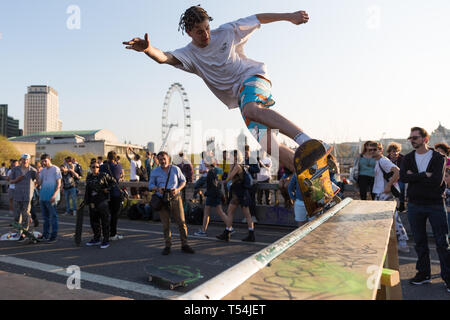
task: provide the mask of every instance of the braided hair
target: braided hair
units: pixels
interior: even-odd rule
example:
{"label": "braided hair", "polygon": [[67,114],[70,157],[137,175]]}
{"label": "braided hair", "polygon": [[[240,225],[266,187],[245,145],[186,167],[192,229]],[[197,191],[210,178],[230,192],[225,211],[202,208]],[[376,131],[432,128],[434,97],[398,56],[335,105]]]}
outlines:
{"label": "braided hair", "polygon": [[190,31],[194,28],[195,24],[200,23],[207,19],[212,22],[213,18],[209,16],[205,10],[198,5],[199,6],[193,6],[188,9],[181,15],[179,25],[178,32],[181,28],[182,34],[184,34],[184,31]]}

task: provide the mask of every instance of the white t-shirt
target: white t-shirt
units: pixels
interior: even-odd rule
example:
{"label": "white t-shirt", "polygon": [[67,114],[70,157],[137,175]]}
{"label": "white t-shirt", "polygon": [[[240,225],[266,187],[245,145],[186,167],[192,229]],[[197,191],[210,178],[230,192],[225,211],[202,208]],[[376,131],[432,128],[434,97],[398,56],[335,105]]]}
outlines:
{"label": "white t-shirt", "polygon": [[[268,179],[270,179],[271,175],[270,173],[270,169],[272,165],[272,162],[270,158],[265,158],[261,160],[262,164],[264,164],[266,167],[260,166],[260,171],[257,175],[257,181],[264,181]],[[266,168],[267,166],[269,168]]]}
{"label": "white t-shirt", "polygon": [[196,46],[191,42],[185,47],[169,52],[174,56],[183,64],[175,66],[183,70],[197,75],[202,78],[211,91],[230,109],[237,108],[239,104],[239,89],[244,81],[254,75],[260,75],[268,79],[266,67],[264,63],[258,62],[250,59],[245,56],[243,48],[252,33],[262,25],[255,15],[222,25],[218,28],[211,31],[210,43],[204,48],[200,48]]}
{"label": "white t-shirt", "polygon": [[[40,195],[40,200],[45,201],[49,201],[56,190],[57,184],[57,180],[62,179],[61,170],[56,166],[52,165],[51,167],[42,169],[39,174],[39,182],[41,186]],[[60,198],[60,194],[59,191],[56,195],[56,201],[58,202]]]}
{"label": "white t-shirt", "polygon": [[136,175],[136,167],[140,168],[141,166],[141,162],[140,160],[134,161],[136,160],[130,160],[130,180],[135,180],[139,181],[139,179],[140,179],[138,175]]}
{"label": "white t-shirt", "polygon": [[[387,182],[384,178],[383,173],[379,166],[385,171],[383,172],[389,173],[393,167],[398,167],[387,158],[383,156],[383,157],[378,160],[376,165],[375,168],[375,173],[374,184],[372,192],[375,194],[380,194],[384,192],[384,189]],[[398,190],[400,190],[397,183],[393,185],[396,186]]]}
{"label": "white t-shirt", "polygon": [[419,173],[426,172],[426,170],[432,157],[433,151],[431,150],[424,154],[417,154],[419,153],[415,152],[415,159],[418,169],[418,171]]}

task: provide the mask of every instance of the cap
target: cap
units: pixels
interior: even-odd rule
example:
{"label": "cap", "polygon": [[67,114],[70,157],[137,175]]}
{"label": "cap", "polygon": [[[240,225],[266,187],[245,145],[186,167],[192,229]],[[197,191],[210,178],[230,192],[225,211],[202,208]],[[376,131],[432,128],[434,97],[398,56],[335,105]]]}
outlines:
{"label": "cap", "polygon": [[31,159],[31,156],[28,154],[22,154],[21,157],[21,159]]}

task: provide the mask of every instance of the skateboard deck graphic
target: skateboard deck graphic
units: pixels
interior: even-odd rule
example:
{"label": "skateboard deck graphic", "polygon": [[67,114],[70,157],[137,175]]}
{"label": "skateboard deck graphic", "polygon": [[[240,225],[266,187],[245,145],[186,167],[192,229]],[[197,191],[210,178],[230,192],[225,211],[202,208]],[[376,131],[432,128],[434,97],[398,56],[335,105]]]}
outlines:
{"label": "skateboard deck graphic", "polygon": [[145,270],[148,275],[148,280],[151,282],[158,280],[163,283],[169,286],[170,290],[174,290],[176,288],[181,286],[186,287],[187,285],[187,281],[191,278],[184,276],[166,270],[161,267],[159,267],[152,265],[146,265]]}
{"label": "skateboard deck graphic", "polygon": [[340,189],[334,190],[330,177],[329,168],[327,164],[327,157],[331,150],[327,150],[321,141],[315,140],[309,140],[304,143],[296,150],[294,158],[294,165],[298,181],[309,218],[330,208],[341,201],[340,197],[335,196]]}
{"label": "skateboard deck graphic", "polygon": [[13,222],[12,222],[10,226],[16,229],[19,234],[22,233],[24,234],[29,241],[31,243],[35,244],[41,241],[41,239],[39,239],[35,236],[34,232],[27,230],[23,229],[23,226],[17,222],[15,221]]}

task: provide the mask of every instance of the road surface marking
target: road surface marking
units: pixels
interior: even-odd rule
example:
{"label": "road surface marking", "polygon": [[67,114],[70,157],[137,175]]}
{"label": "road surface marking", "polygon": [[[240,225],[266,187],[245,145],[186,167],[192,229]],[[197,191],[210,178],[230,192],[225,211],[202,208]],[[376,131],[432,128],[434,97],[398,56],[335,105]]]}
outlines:
{"label": "road surface marking", "polygon": [[[182,294],[181,293],[165,290],[161,290],[149,285],[145,285],[138,283],[122,280],[81,271],[81,280],[111,287],[123,290],[131,291],[137,293],[165,299],[172,299]],[[0,262],[36,270],[48,273],[55,274],[65,277],[69,276],[66,272],[65,268],[58,266],[40,263],[36,262],[3,255],[0,255]]]}

